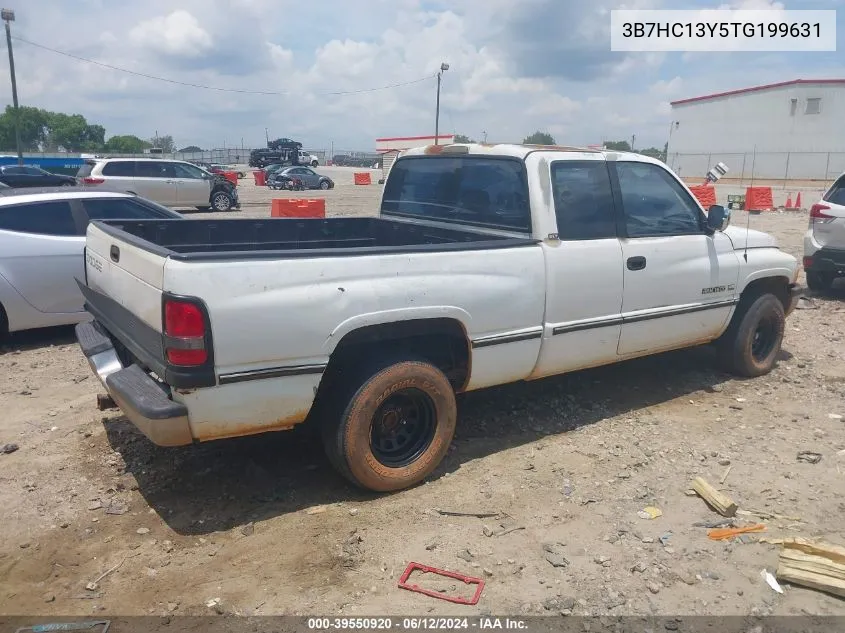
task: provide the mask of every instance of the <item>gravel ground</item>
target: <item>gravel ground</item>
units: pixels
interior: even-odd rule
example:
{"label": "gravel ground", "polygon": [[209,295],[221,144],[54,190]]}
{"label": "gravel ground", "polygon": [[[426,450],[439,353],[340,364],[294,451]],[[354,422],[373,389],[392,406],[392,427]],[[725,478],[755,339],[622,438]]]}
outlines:
{"label": "gravel ground", "polygon": [[[687,350],[540,381],[475,392],[461,398],[458,433],[448,457],[428,483],[398,494],[375,496],[351,488],[333,472],[310,429],[173,449],[155,448],[116,412],[96,411],[97,384],[66,328],[12,336],[0,355],[0,444],[15,444],[19,449],[0,456],[0,503],[4,509],[0,551],[0,614],[123,614],[486,614],[845,614],[845,601],[793,585],[778,595],[761,580],[760,570],[776,571],[779,546],[758,542],[759,537],[805,536],[844,544],[845,488],[845,290],[841,287],[790,316],[781,362],[771,376],[741,381],[716,371],[710,349]],[[767,531],[731,541],[712,541],[696,523],[720,518],[698,498],[684,494],[695,476],[705,477],[746,509],[794,518],[761,520]],[[410,560],[482,577],[487,585],[477,606],[459,606],[397,589],[396,582]],[[336,190],[307,194],[326,198],[329,215],[375,214],[381,186],[353,186],[351,168],[320,168],[338,182]],[[786,250],[800,256],[806,213],[771,213],[751,217],[751,226],[774,233]],[[267,217],[271,197],[284,197],[243,182],[241,216]],[[485,518],[443,516],[437,510],[495,514]],[[797,460],[800,450],[820,454],[817,464]],[[460,593],[466,589],[448,581],[434,588]],[[663,516],[642,519],[648,506],[659,508]]]}

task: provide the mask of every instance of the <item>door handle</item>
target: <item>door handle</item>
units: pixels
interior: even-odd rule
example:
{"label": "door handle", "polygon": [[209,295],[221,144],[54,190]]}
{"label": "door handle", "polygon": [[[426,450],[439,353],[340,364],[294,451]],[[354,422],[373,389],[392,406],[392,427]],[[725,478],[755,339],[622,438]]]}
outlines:
{"label": "door handle", "polygon": [[120,249],[115,245],[110,246],[110,257],[113,262],[117,263],[120,259]]}
{"label": "door handle", "polygon": [[646,266],[646,258],[642,256],[635,256],[627,259],[627,268],[632,271],[643,270]]}
{"label": "door handle", "polygon": [[175,184],[177,183],[173,180],[165,180],[166,184]]}

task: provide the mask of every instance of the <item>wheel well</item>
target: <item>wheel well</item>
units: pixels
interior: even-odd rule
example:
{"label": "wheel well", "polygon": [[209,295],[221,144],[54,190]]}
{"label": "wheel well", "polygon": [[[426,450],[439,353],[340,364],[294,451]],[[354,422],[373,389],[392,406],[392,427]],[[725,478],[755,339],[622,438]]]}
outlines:
{"label": "wheel well", "polygon": [[8,318],[6,314],[5,310],[2,304],[0,302],[0,341],[8,334],[9,327]]}
{"label": "wheel well", "polygon": [[414,356],[426,359],[443,372],[457,392],[463,390],[468,380],[470,371],[470,348],[465,330],[458,320],[446,318],[433,318],[402,321],[363,327],[346,334],[341,340],[331,355],[328,366],[317,395],[319,397],[324,385],[333,383],[331,378],[377,355],[397,355]]}
{"label": "wheel well", "polygon": [[766,277],[754,280],[745,287],[740,297],[741,301],[750,301],[764,294],[772,294],[778,298],[782,304],[785,310],[788,309],[790,301],[789,280],[785,277]]}

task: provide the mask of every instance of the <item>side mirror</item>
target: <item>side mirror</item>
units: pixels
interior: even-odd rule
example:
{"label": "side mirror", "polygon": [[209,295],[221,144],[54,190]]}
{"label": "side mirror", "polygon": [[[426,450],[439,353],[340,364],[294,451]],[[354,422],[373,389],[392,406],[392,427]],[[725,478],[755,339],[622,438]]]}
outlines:
{"label": "side mirror", "polygon": [[723,231],[730,225],[730,212],[731,211],[720,205],[712,205],[709,209],[707,219],[707,228],[713,231]]}

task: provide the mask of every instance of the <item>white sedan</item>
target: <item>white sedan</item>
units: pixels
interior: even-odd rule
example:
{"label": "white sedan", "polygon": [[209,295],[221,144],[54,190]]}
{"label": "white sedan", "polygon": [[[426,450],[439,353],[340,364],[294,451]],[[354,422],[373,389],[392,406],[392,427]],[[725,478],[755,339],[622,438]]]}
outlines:
{"label": "white sedan", "polygon": [[85,278],[84,261],[85,231],[90,220],[107,219],[182,219],[181,215],[147,200],[128,194],[109,192],[75,191],[67,189],[0,189],[0,338],[9,332],[78,323],[89,318],[83,307],[83,299],[75,280]]}

